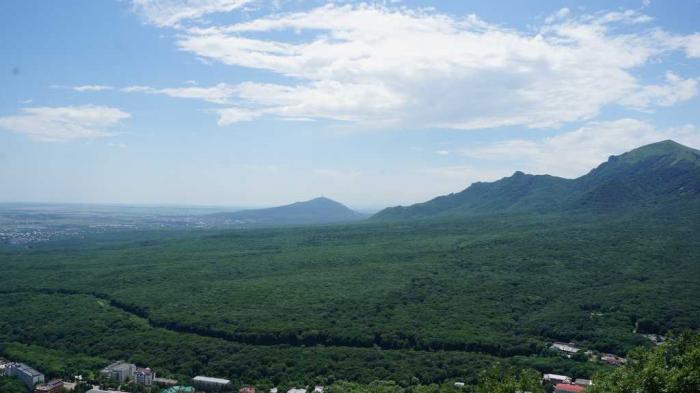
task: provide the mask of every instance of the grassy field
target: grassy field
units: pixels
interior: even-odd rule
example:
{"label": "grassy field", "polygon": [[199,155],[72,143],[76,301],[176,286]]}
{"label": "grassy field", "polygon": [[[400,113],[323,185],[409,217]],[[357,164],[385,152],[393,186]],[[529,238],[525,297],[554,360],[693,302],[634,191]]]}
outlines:
{"label": "grassy field", "polygon": [[[566,360],[546,351],[552,340],[574,340],[585,348],[622,354],[634,346],[649,344],[633,330],[662,333],[675,328],[697,328],[700,323],[700,263],[700,221],[692,209],[682,216],[661,210],[653,213],[619,215],[516,215],[463,218],[459,220],[375,223],[335,226],[227,231],[118,234],[118,239],[106,234],[80,241],[48,243],[35,249],[5,247],[0,252],[0,290],[0,336],[7,350],[22,353],[16,345],[31,345],[91,359],[86,364],[124,358],[183,377],[200,373],[231,377],[237,381],[271,383],[391,379],[404,383],[473,378],[480,369],[496,361],[587,377],[599,366],[583,360]],[[53,370],[80,367],[53,363]]]}

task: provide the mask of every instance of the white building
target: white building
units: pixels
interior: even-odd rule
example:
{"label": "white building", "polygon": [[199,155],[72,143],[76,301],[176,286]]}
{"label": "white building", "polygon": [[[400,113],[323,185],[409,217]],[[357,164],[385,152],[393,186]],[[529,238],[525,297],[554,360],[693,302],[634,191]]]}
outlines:
{"label": "white building", "polygon": [[287,391],[289,392],[286,393],[307,393],[307,391],[306,389],[298,388],[293,388]]}
{"label": "white building", "polygon": [[554,342],[550,347],[551,349],[558,350],[558,351],[570,354],[574,354],[580,351],[580,349],[576,347],[575,347],[573,343],[564,343]]}
{"label": "white building", "polygon": [[140,368],[136,367],[134,374],[134,381],[136,384],[149,385],[153,384],[156,374],[149,368]]}
{"label": "white building", "polygon": [[567,376],[554,374],[544,374],[543,380],[551,383],[556,385],[557,384],[561,383],[570,384],[571,382],[571,378]]}
{"label": "white building", "polygon": [[7,365],[5,371],[8,376],[13,376],[19,378],[28,388],[33,389],[34,385],[39,384],[45,382],[44,375],[36,370],[23,363],[11,363]]}
{"label": "white building", "polygon": [[197,376],[193,378],[193,383],[196,388],[209,391],[209,390],[214,391],[222,390],[230,386],[230,380],[226,379],[209,377],[203,376]]}
{"label": "white building", "polygon": [[122,383],[126,382],[133,379],[136,368],[134,364],[123,362],[125,361],[118,361],[111,364],[100,371],[100,375],[106,378],[112,379]]}

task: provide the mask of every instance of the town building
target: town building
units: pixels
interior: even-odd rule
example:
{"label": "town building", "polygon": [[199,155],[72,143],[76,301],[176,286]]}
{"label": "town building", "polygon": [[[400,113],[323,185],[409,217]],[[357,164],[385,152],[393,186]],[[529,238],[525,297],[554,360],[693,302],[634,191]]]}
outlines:
{"label": "town building", "polygon": [[59,393],[63,390],[64,384],[62,380],[52,380],[49,382],[44,384],[40,384],[36,386],[34,392],[37,393]]}
{"label": "town building", "polygon": [[127,382],[129,380],[133,379],[136,368],[134,364],[123,362],[125,361],[118,361],[111,364],[100,371],[100,375],[106,378],[112,379],[117,381],[121,383]]}
{"label": "town building", "polygon": [[248,387],[243,387],[239,389],[239,393],[256,393],[256,391],[254,387],[246,386]]}
{"label": "town building", "polygon": [[0,376],[4,376],[6,375],[6,371],[9,367],[10,362],[9,361],[5,359],[0,357]]}
{"label": "town building", "polygon": [[36,384],[40,384],[45,382],[44,375],[36,370],[23,363],[10,363],[6,370],[7,376],[13,376],[18,378],[31,390]]}
{"label": "town building", "polygon": [[293,388],[287,391],[289,392],[286,393],[307,393],[307,391],[306,389],[298,388]]}
{"label": "town building", "polygon": [[156,376],[155,372],[154,372],[149,368],[139,368],[137,367],[134,372],[133,379],[136,384],[149,385],[153,384],[153,381]]}
{"label": "town building", "polygon": [[587,379],[577,378],[574,382],[574,384],[579,386],[586,387],[590,386],[592,385],[592,381]]}
{"label": "town building", "polygon": [[600,360],[609,364],[619,366],[625,363],[626,363],[626,359],[615,355],[613,354],[603,354],[600,359]]}
{"label": "town building", "polygon": [[324,386],[316,385],[313,391],[313,393],[324,393]]}
{"label": "town building", "polygon": [[561,384],[559,383],[570,384],[571,382],[571,378],[567,376],[555,374],[544,374],[543,379],[543,380],[551,383],[552,384]]}
{"label": "town building", "polygon": [[198,389],[209,391],[217,391],[227,389],[230,385],[230,381],[227,379],[217,378],[202,376],[197,376],[193,378],[194,386]]}
{"label": "town building", "polygon": [[568,343],[554,342],[549,348],[568,355],[572,355],[580,351],[580,349],[576,347],[573,343]]}
{"label": "town building", "polygon": [[585,388],[577,385],[568,384],[564,384],[563,383],[555,385],[554,389],[554,393],[577,393],[581,392],[585,390]]}

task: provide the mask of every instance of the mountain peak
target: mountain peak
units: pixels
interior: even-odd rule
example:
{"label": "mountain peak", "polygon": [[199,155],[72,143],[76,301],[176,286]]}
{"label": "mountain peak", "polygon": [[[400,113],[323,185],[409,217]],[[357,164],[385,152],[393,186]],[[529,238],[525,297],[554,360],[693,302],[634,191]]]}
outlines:
{"label": "mountain peak", "polygon": [[671,158],[671,164],[681,161],[693,161],[700,164],[700,151],[686,146],[671,140],[666,140],[646,145],[645,145],[618,156],[620,160],[630,163],[637,162],[656,157],[666,157]]}
{"label": "mountain peak", "polygon": [[261,209],[246,210],[229,213],[218,213],[211,215],[214,219],[234,225],[252,225],[313,224],[354,221],[365,217],[340,203],[326,197],[321,196],[310,200],[297,202],[283,206]]}

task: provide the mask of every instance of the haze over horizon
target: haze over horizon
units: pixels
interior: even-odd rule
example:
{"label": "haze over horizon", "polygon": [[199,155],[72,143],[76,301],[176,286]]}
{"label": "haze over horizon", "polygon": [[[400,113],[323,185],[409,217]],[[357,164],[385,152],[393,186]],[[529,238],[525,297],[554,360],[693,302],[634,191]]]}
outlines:
{"label": "haze over horizon", "polygon": [[355,208],[409,204],[463,189],[473,182],[494,180],[520,171],[575,178],[612,156],[665,138],[700,149],[698,82],[700,78],[700,32],[697,25],[700,3],[696,1],[549,2],[535,5],[501,1],[484,4],[421,1],[359,2],[212,0],[204,2],[135,0],[108,2],[77,1],[68,3],[29,1],[0,2],[0,84],[0,182],[3,186],[0,202],[52,202],[250,206],[275,206],[323,195]]}

